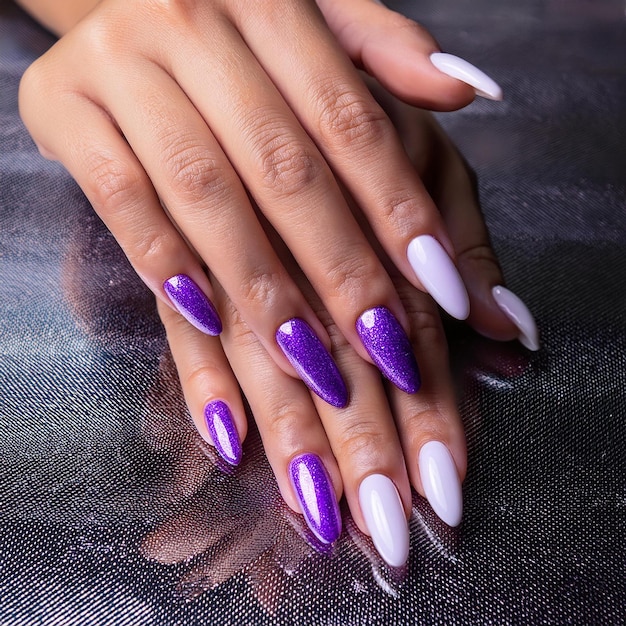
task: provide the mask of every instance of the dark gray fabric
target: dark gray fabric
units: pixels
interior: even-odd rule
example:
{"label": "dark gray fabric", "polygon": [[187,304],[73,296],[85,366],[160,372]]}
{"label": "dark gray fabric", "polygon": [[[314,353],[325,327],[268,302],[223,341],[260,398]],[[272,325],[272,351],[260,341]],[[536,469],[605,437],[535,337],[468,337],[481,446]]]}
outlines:
{"label": "dark gray fabric", "polygon": [[17,115],[17,85],[26,66],[52,43],[52,38],[6,1],[0,5],[0,429],[0,624],[201,624],[624,623],[626,611],[624,524],[626,508],[626,226],[625,213],[626,67],[623,2],[440,0],[400,5],[428,26],[446,50],[467,58],[494,76],[506,89],[505,103],[478,101],[462,111],[440,117],[478,173],[485,213],[510,286],[532,307],[542,331],[543,349],[536,354],[479,338],[463,327],[450,328],[451,352],[468,439],[469,457],[464,522],[456,532],[442,527],[421,498],[415,496],[410,563],[402,576],[388,571],[344,512],[345,534],[332,554],[319,553],[309,541],[301,522],[281,502],[255,433],[246,441],[243,466],[231,475],[220,472],[216,459],[193,432],[151,298],[63,168],[40,158]]}

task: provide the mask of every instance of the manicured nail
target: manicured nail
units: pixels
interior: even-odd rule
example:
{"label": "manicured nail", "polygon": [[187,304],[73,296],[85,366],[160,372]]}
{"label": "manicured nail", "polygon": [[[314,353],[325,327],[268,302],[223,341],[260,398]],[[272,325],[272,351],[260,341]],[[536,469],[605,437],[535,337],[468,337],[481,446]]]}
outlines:
{"label": "manicured nail", "polygon": [[341,533],[341,517],[334,489],[329,476],[320,458],[312,453],[306,453],[292,459],[289,466],[289,475],[296,494],[301,505],[302,511],[307,524],[316,537],[325,544],[333,543],[338,539]]}
{"label": "manicured nail", "polygon": [[215,400],[207,404],[204,410],[205,422],[214,444],[217,451],[223,459],[232,465],[237,465],[241,462],[242,449],[238,434],[233,419],[231,411],[226,403],[220,400]]}
{"label": "manicured nail", "polygon": [[442,443],[437,441],[430,441],[421,447],[418,462],[421,480],[426,497],[435,513],[449,526],[456,526],[461,522],[463,504],[461,484],[453,457],[446,446]]}
{"label": "manicured nail", "polygon": [[423,235],[417,237],[410,242],[407,252],[408,260],[417,276],[427,291],[439,305],[452,317],[463,320],[469,316],[469,298],[464,284],[458,271],[453,262],[439,242],[433,237],[429,235]]}
{"label": "manicured nail", "polygon": [[536,351],[540,349],[539,334],[534,318],[528,308],[521,299],[508,289],[502,286],[495,286],[492,290],[492,294],[495,301],[498,306],[503,312],[517,327],[519,331],[518,340],[529,350]]}
{"label": "manicured nail", "polygon": [[222,324],[216,309],[199,287],[188,275],[178,274],[165,281],[163,287],[170,300],[181,315],[195,327],[206,334],[215,336],[220,334],[222,330]]}
{"label": "manicured nail", "polygon": [[408,393],[416,393],[420,387],[421,381],[418,366],[410,341],[401,325],[388,308],[380,306],[367,310],[357,320],[356,329],[363,344],[368,353],[381,372],[393,383],[402,390]]}
{"label": "manicured nail", "polygon": [[276,334],[277,343],[306,385],[315,393],[328,403],[336,407],[342,408],[346,406],[348,401],[348,392],[342,377],[331,355],[309,325],[303,319],[293,318],[280,326]]}
{"label": "manicured nail", "polygon": [[493,100],[502,100],[503,95],[501,87],[492,79],[479,69],[465,60],[452,54],[438,52],[431,54],[430,59],[433,65],[441,72],[451,77],[462,81],[474,88],[477,95]]}
{"label": "manicured nail", "polygon": [[408,526],[402,503],[395,485],[388,477],[378,474],[367,476],[362,482],[359,488],[359,500],[362,512],[373,542],[381,557],[392,567],[401,567],[407,562],[409,550],[409,533]]}

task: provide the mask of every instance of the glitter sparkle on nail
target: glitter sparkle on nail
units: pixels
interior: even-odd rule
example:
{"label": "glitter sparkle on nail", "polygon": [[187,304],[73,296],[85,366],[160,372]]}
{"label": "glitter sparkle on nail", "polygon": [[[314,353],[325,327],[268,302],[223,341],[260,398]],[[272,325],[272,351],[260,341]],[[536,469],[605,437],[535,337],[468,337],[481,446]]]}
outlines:
{"label": "glitter sparkle on nail", "polygon": [[420,389],[421,381],[418,366],[410,341],[400,324],[388,308],[380,306],[367,310],[357,320],[356,329],[363,344],[371,358],[386,378],[402,390],[408,393],[415,393]]}

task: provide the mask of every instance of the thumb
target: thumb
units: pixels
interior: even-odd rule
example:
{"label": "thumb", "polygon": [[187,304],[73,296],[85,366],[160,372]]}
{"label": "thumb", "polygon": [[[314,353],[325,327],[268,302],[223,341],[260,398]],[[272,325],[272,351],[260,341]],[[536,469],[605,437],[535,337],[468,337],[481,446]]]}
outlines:
{"label": "thumb", "polygon": [[458,109],[470,103],[477,94],[495,100],[502,100],[502,91],[496,83],[480,70],[463,59],[447,53],[442,53],[437,43],[427,30],[415,22],[373,0],[318,0],[319,5],[329,26],[354,63],[372,75],[389,91],[407,103],[424,108],[441,111]]}

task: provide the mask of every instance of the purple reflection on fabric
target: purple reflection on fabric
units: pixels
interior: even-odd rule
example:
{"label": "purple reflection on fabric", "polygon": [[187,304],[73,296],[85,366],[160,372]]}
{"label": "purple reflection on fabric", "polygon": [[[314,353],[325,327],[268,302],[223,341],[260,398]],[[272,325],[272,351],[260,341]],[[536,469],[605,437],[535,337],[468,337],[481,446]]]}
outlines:
{"label": "purple reflection on fabric", "polygon": [[184,274],[178,274],[165,281],[163,285],[164,290],[180,314],[195,327],[206,334],[214,336],[219,335],[222,330],[222,324],[216,309],[197,284],[188,276]]}
{"label": "purple reflection on fabric", "polygon": [[289,476],[302,507],[302,511],[308,526],[318,539],[326,544],[334,543],[341,535],[341,516],[331,480],[320,458],[312,453],[307,453],[294,458],[289,465]]}
{"label": "purple reflection on fabric", "polygon": [[276,334],[277,343],[304,382],[310,389],[324,400],[335,407],[342,408],[348,404],[348,392],[342,377],[332,357],[312,329],[303,319],[293,318],[280,326]]}
{"label": "purple reflection on fabric", "polygon": [[356,329],[363,344],[371,358],[386,378],[402,390],[408,393],[415,393],[420,389],[421,381],[418,367],[409,338],[395,316],[386,307],[377,307],[365,311],[357,320]]}

